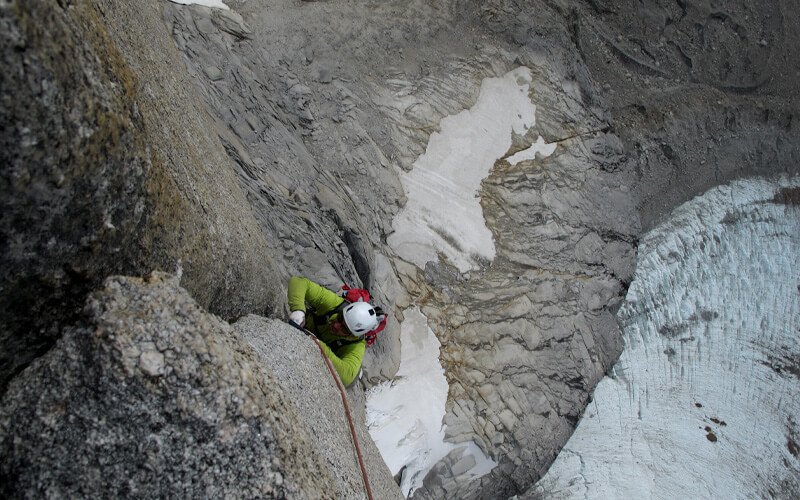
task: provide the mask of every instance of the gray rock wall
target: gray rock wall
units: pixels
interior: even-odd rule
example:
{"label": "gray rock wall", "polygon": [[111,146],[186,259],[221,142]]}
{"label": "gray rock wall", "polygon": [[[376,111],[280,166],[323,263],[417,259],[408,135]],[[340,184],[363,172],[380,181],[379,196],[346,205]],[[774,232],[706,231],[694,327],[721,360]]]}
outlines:
{"label": "gray rock wall", "polygon": [[[36,401],[25,400],[22,387],[42,387],[65,371],[64,383],[96,388],[105,358],[87,357],[86,325],[74,327],[87,294],[111,274],[183,267],[181,283],[200,306],[229,320],[250,312],[283,315],[285,279],[299,273],[329,286],[365,285],[393,315],[388,327],[365,357],[364,382],[369,385],[393,375],[399,363],[398,322],[406,305],[419,304],[443,345],[441,358],[451,385],[447,418],[449,440],[473,439],[501,465],[483,480],[463,484],[459,456],[441,462],[419,496],[507,496],[526,489],[543,474],[579,419],[595,386],[622,349],[614,313],[632,277],[638,233],[687,198],[716,183],[746,175],[797,172],[797,32],[786,4],[735,2],[721,7],[701,2],[465,2],[414,0],[400,3],[230,2],[231,12],[145,0],[59,2],[36,0],[0,5],[4,73],[0,78],[1,147],[0,277],[0,386],[22,371],[6,404],[37,422]],[[406,202],[397,175],[412,166],[442,118],[473,105],[483,77],[498,76],[521,64],[533,70],[537,125],[526,137],[514,137],[509,155],[529,145],[538,134],[560,146],[552,158],[512,166],[500,159],[480,191],[484,213],[497,245],[498,258],[480,270],[463,275],[441,260],[419,269],[396,258],[386,243],[394,214]],[[6,412],[4,433],[20,436],[13,457],[49,456]],[[151,372],[136,383],[156,391],[162,358],[140,353],[134,368]],[[23,459],[5,464],[21,489],[34,488],[36,468],[26,472]],[[95,407],[120,400],[125,392],[152,399],[143,389],[118,382],[119,400],[100,393]],[[179,491],[181,467],[158,461],[173,473],[164,491]],[[75,424],[51,417],[40,428]],[[60,404],[44,402],[47,415],[58,415]],[[166,407],[192,393],[158,399]],[[63,343],[22,372],[31,361],[48,352],[63,334]],[[44,462],[56,465],[67,456],[61,451]],[[60,479],[82,470],[69,463]],[[92,441],[85,456],[101,457]],[[80,415],[80,406],[70,402],[69,415]],[[202,355],[193,343],[185,355]],[[222,377],[216,368],[203,376]]]}
{"label": "gray rock wall", "polygon": [[[796,53],[800,38],[790,3],[733,1],[720,4],[705,1],[679,2],[652,0],[644,2],[566,2],[560,7],[573,37],[576,51],[584,61],[596,84],[594,94],[608,105],[614,131],[621,138],[627,160],[625,170],[633,184],[643,228],[648,230],[679,204],[721,183],[747,176],[771,176],[787,172],[798,172],[797,136],[800,96],[796,82],[800,67]],[[504,17],[502,22],[530,25],[529,21]],[[525,44],[536,44],[534,33],[529,28]]]}
{"label": "gray rock wall", "polygon": [[[335,498],[366,498],[366,488],[363,481],[363,474],[356,457],[352,436],[340,392],[319,349],[312,339],[283,321],[249,315],[236,322],[233,326],[247,341],[276,375],[275,381],[297,407],[299,419],[313,431],[312,436],[315,448],[328,466],[332,479],[328,487]],[[384,462],[365,425],[363,388],[358,380],[347,388],[346,395],[359,449],[365,465],[371,494],[377,499],[403,499],[402,493]]]}
{"label": "gray rock wall", "polygon": [[[443,332],[441,358],[451,384],[446,436],[454,442],[474,440],[501,465],[477,484],[460,484],[440,478],[438,487],[417,494],[420,498],[484,497],[497,490],[510,495],[518,485],[527,484],[542,474],[570,435],[591,396],[591,391],[623,349],[614,315],[626,291],[635,262],[635,242],[638,218],[618,176],[599,170],[589,147],[596,141],[607,141],[603,134],[562,142],[563,150],[536,169],[527,164],[497,170],[484,185],[485,206],[498,246],[498,257],[486,271],[470,273],[469,277],[420,286],[424,293],[424,311],[435,331]],[[408,280],[416,285],[425,283],[424,277],[412,272]],[[614,210],[606,211],[605,203],[614,204]]]}
{"label": "gray rock wall", "polygon": [[204,311],[170,275],[154,273],[142,279],[113,277],[87,301],[84,322],[65,328],[59,342],[45,355],[38,358],[10,383],[0,405],[0,493],[5,498],[55,497],[212,498],[337,498],[330,487],[332,476],[310,428],[299,416],[292,397],[284,393],[269,366],[227,323]]}
{"label": "gray rock wall", "polygon": [[[281,18],[270,11],[243,4],[238,12],[164,3],[164,19],[185,60],[193,85],[212,113],[215,128],[234,163],[239,182],[262,229],[277,243],[283,281],[296,274],[308,277],[336,291],[344,284],[367,287],[379,303],[390,310],[395,298],[387,294],[396,285],[381,253],[381,236],[389,230],[396,199],[400,197],[399,182],[386,155],[376,146],[376,132],[361,119],[373,113],[367,107],[362,114],[361,98],[347,81],[349,68],[337,67],[330,56],[330,49],[317,41],[305,47],[297,38],[307,27],[296,6],[286,7]],[[365,362],[366,377],[375,380],[392,376],[399,364],[398,323],[391,320],[382,341],[372,348]]]}
{"label": "gray rock wall", "polygon": [[199,102],[180,58],[162,22],[159,4],[153,1],[125,2],[82,1],[66,4],[44,1],[6,2],[0,8],[3,63],[0,162],[2,166],[0,281],[0,386],[35,357],[48,349],[59,335],[58,322],[74,317],[88,292],[110,274],[118,272],[144,273],[154,268],[173,270],[183,266],[183,283],[203,306],[227,318],[251,311],[281,311],[284,300],[270,245],[254,217],[205,108]]}

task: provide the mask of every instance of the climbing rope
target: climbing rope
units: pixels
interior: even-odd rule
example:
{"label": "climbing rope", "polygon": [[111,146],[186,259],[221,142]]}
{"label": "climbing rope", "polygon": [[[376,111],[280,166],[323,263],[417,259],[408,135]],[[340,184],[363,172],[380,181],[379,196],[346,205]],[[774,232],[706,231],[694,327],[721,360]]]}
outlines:
{"label": "climbing rope", "polygon": [[336,374],[333,366],[318,339],[313,333],[291,320],[289,320],[289,324],[302,331],[308,336],[314,340],[320,350],[321,354],[327,365],[333,378],[338,386],[349,425],[353,441],[354,446],[361,470],[364,484],[368,499],[373,500],[365,465],[363,460],[351,415],[347,401],[344,388],[339,378]]}

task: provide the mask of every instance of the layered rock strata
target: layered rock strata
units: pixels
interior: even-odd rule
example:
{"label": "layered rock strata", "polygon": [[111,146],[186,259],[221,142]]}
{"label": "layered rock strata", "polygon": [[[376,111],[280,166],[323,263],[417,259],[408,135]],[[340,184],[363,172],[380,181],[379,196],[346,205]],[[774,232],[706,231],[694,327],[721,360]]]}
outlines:
{"label": "layered rock strata", "polygon": [[[447,436],[454,441],[474,440],[501,465],[489,476],[470,483],[461,483],[459,457],[447,457],[418,493],[422,497],[504,496],[527,489],[546,469],[577,423],[595,385],[622,349],[614,315],[631,279],[640,222],[648,228],[680,202],[713,184],[751,173],[798,172],[796,33],[786,4],[733,2],[724,6],[661,2],[461,2],[416,0],[398,3],[230,2],[230,11],[144,0],[55,2],[41,0],[0,5],[4,71],[1,80],[2,248],[0,385],[21,372],[15,391],[59,377],[64,368],[43,360],[22,371],[64,335],[64,344],[47,356],[77,360],[74,324],[87,294],[112,273],[184,268],[181,283],[202,306],[228,320],[250,312],[283,313],[285,278],[300,273],[330,286],[364,284],[394,317],[365,361],[364,380],[368,385],[393,376],[399,361],[397,320],[412,302],[420,306],[443,345],[442,358],[451,386]],[[496,163],[480,192],[484,216],[497,248],[497,258],[465,274],[440,258],[419,268],[400,260],[386,243],[394,216],[406,202],[398,173],[409,170],[444,117],[472,106],[483,78],[502,75],[522,65],[532,70],[537,124]],[[509,164],[509,156],[530,146],[539,134],[558,147],[550,157]],[[160,357],[145,355],[142,367],[159,379]],[[29,415],[36,403],[7,400],[8,407]],[[91,379],[94,359],[83,368]],[[140,389],[122,384],[121,393]],[[69,425],[57,418],[47,425]]]}
{"label": "layered rock strata", "polygon": [[[353,6],[317,4],[282,5],[281,17],[249,4],[234,4],[235,12],[169,6],[164,15],[200,91],[218,117],[221,131],[260,221],[282,237],[289,265],[302,273],[309,269],[308,248],[347,249],[356,257],[353,264],[328,251],[333,275],[374,284],[379,298],[397,302],[396,315],[413,300],[421,304],[444,345],[442,357],[451,385],[448,437],[454,441],[473,440],[502,464],[484,483],[496,491],[514,491],[538,479],[575,426],[591,390],[622,349],[612,314],[631,277],[638,220],[626,181],[619,172],[623,157],[618,139],[609,133],[603,107],[584,98],[582,85],[591,85],[586,69],[573,57],[550,63],[560,52],[508,51],[506,43],[495,43],[445,6],[441,11],[416,1],[403,7],[387,5],[364,11]],[[521,64],[534,69],[533,100],[543,110],[538,125],[525,136],[514,137],[511,153],[529,147],[539,133],[562,149],[545,163],[529,161],[513,166],[501,161],[483,185],[483,210],[497,243],[499,257],[482,270],[464,277],[445,262],[433,263],[423,272],[396,259],[387,262],[374,253],[393,254],[382,240],[392,229],[387,223],[403,202],[396,169],[409,169],[441,118],[470,105],[484,76],[498,76]],[[366,380],[393,374],[397,352],[380,347],[368,354]],[[389,63],[370,47],[382,43],[387,29],[398,56]],[[400,35],[395,24],[400,14],[408,15],[402,29],[431,42],[438,50]],[[373,280],[381,260],[389,281]],[[473,42],[453,43],[461,28]],[[480,494],[480,485],[470,485],[458,494]],[[396,282],[397,268],[405,291]]]}

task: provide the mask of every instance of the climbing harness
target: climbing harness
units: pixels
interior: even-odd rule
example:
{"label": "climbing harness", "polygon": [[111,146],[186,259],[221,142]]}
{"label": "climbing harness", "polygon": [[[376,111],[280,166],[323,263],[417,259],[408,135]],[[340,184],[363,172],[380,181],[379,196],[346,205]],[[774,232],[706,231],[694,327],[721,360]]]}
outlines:
{"label": "climbing harness", "polygon": [[308,336],[314,340],[318,347],[329,369],[331,374],[339,389],[353,440],[354,446],[361,470],[364,484],[368,499],[373,500],[365,465],[362,457],[355,430],[348,404],[346,398],[345,391],[339,378],[335,373],[334,368],[326,354],[318,338],[310,331],[293,321],[289,320],[290,325],[302,331]]}

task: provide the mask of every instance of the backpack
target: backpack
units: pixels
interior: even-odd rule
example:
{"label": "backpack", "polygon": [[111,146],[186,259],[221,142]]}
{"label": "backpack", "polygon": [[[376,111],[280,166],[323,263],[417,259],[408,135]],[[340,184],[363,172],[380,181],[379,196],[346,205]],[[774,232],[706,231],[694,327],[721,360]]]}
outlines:
{"label": "backpack", "polygon": [[[370,296],[368,291],[363,289],[353,288],[346,285],[342,287],[343,292],[344,292],[342,296],[346,302],[351,303],[359,301],[370,302]],[[380,307],[373,304],[374,309],[378,315],[379,324],[375,329],[366,333],[363,337],[367,345],[372,345],[375,341],[378,333],[382,331],[386,326],[387,316]]]}

